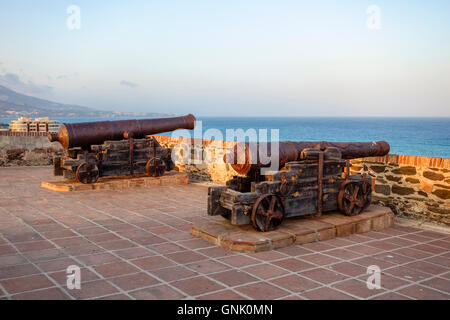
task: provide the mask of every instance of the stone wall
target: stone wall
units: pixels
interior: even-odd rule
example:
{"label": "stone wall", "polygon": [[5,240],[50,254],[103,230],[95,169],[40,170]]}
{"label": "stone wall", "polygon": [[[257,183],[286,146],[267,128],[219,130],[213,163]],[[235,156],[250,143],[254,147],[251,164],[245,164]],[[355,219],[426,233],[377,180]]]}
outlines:
{"label": "stone wall", "polygon": [[22,165],[26,166],[47,165],[52,164],[52,155],[56,152],[62,152],[63,150],[61,146],[58,142],[49,142],[46,133],[32,132],[14,132],[0,131],[0,166],[13,166]]}
{"label": "stone wall", "polygon": [[[223,157],[225,153],[232,149],[235,143],[231,142],[212,140],[186,139],[182,138],[175,138],[164,136],[155,135],[153,137],[157,139],[161,146],[167,148],[174,148],[175,146],[186,145],[191,145],[191,158],[193,160],[195,153],[198,156],[202,154],[208,160],[209,164],[202,163],[192,164],[187,164],[183,162],[176,161],[176,170],[187,172],[189,173],[191,181],[210,181],[223,184],[238,174],[231,166],[223,162]],[[183,157],[182,152],[178,151],[179,158]]]}
{"label": "stone wall", "polygon": [[352,173],[360,172],[368,174],[373,177],[374,182],[373,187],[373,199],[379,201],[392,208],[395,214],[400,215],[413,217],[425,221],[433,221],[450,225],[450,159],[395,155],[389,155],[384,157],[375,157],[352,160]]}

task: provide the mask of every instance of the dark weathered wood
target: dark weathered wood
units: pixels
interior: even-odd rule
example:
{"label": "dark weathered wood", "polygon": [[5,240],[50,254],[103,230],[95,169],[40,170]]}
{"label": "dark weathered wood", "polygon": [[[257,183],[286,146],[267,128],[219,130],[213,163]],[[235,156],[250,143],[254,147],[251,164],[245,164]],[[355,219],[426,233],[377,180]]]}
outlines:
{"label": "dark weathered wood", "polygon": [[54,155],[52,159],[53,165],[53,172],[55,176],[62,176],[64,171],[64,170],[61,166],[61,161],[62,157],[60,156],[56,156]]}
{"label": "dark weathered wood", "polygon": [[231,223],[234,225],[246,225],[250,223],[250,214],[251,214],[248,207],[247,208],[241,205],[234,205],[232,209],[231,219]]}
{"label": "dark weathered wood", "polygon": [[[131,139],[133,147],[130,154],[130,140],[112,141],[106,141],[101,145],[92,145],[89,152],[86,150],[82,152],[81,148],[76,148],[67,150],[66,156],[61,158],[60,166],[64,177],[73,178],[74,174],[79,166],[86,162],[94,164],[98,167],[100,177],[105,176],[124,176],[136,173],[146,173],[146,166],[150,159],[156,158],[161,159],[164,167],[164,171],[172,170],[174,166],[171,157],[171,153],[170,149],[163,149],[155,139],[151,138],[146,138],[142,139]],[[55,165],[55,170],[59,170]]]}
{"label": "dark weathered wood", "polygon": [[228,209],[222,207],[219,202],[221,195],[222,191],[226,190],[228,188],[224,186],[216,186],[214,187],[209,187],[208,190],[208,202],[207,211],[208,215],[225,215],[225,216],[230,214],[230,210],[226,210]]}

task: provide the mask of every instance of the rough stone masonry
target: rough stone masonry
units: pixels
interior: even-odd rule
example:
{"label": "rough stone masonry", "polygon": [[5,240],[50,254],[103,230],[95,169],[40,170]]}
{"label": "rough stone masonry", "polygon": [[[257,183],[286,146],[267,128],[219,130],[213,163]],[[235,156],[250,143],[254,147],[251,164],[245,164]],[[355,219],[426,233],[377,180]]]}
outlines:
{"label": "rough stone masonry", "polygon": [[396,215],[408,216],[427,221],[433,221],[446,224],[450,224],[450,159],[407,156],[390,155],[383,157],[377,157],[353,160],[352,173],[358,172],[367,173],[375,179],[373,194],[373,199],[381,202],[390,207]]}

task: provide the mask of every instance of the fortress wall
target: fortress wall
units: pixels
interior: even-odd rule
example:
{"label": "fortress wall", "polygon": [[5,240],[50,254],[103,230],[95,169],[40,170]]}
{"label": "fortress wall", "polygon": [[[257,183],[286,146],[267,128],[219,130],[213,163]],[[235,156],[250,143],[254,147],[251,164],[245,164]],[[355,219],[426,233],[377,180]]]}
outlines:
{"label": "fortress wall", "polygon": [[450,224],[450,158],[434,158],[418,156],[389,155],[384,157],[375,157],[351,160],[352,165],[351,172],[366,173],[373,177],[374,181],[373,190],[373,199],[379,201],[392,208],[395,214],[413,217],[425,221],[433,221]]}
{"label": "fortress wall", "polygon": [[49,142],[46,133],[32,132],[10,132],[0,131],[0,166],[7,166],[26,165],[30,166],[41,165],[48,165],[52,163],[52,157],[55,152],[62,152],[63,150],[61,146],[58,142],[53,143]]}

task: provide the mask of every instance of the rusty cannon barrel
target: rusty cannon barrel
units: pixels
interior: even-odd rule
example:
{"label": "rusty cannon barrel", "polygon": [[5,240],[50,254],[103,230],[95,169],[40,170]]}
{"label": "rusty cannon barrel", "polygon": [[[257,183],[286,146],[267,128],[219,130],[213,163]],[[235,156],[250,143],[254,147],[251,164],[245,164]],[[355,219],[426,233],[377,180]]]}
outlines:
{"label": "rusty cannon barrel", "polygon": [[[324,148],[334,147],[340,150],[343,159],[351,159],[375,156],[383,156],[389,153],[390,147],[388,143],[384,141],[370,142],[329,142],[325,141],[311,142],[301,142],[283,141],[279,143],[279,168],[281,168],[288,162],[300,160],[300,156],[303,149],[310,148],[326,149]],[[255,143],[253,148],[247,143],[237,143],[232,152],[224,156],[224,161],[232,166],[233,169],[240,174],[245,175],[251,171],[264,167],[270,166],[270,163],[262,164],[259,156],[260,154],[259,150],[260,146],[259,143]],[[267,142],[267,156],[270,157],[272,150],[272,144]],[[256,154],[257,159],[254,158]]]}
{"label": "rusty cannon barrel", "polygon": [[195,117],[191,114],[188,115],[179,117],[131,120],[107,121],[78,123],[63,123],[60,127],[58,133],[52,133],[47,136],[50,142],[59,141],[65,150],[75,147],[88,148],[90,145],[101,144],[105,141],[121,140],[128,137],[138,138],[142,138],[148,135],[173,131],[179,129],[194,129],[195,125]]}

